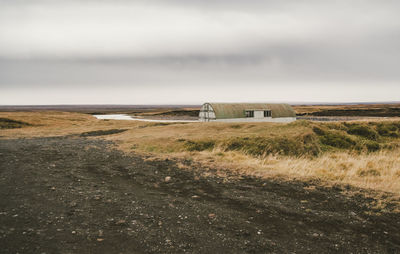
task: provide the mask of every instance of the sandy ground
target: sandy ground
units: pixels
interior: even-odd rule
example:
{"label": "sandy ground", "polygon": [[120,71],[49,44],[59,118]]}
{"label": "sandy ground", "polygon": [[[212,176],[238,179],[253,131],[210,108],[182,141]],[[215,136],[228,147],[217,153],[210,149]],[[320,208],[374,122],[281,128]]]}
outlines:
{"label": "sandy ground", "polygon": [[[364,198],[360,195],[351,198],[342,194],[342,188],[326,188],[317,186],[310,182],[292,182],[244,177],[240,179],[234,176],[223,178],[214,175],[212,170],[193,168],[189,172],[178,168],[175,161],[167,160],[160,161],[148,160],[138,155],[127,156],[111,148],[109,142],[79,137],[60,137],[52,138],[18,139],[0,140],[0,247],[2,253],[224,253],[400,253],[400,215],[393,213],[377,213],[368,205],[374,200]],[[206,176],[202,172],[212,173]],[[183,162],[190,166],[190,161]]]}

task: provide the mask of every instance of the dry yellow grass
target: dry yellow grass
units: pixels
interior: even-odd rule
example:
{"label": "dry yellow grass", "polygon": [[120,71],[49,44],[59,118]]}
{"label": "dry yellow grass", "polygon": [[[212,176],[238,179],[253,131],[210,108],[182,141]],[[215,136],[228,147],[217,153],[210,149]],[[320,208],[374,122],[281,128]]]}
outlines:
{"label": "dry yellow grass", "polygon": [[315,158],[303,157],[290,157],[286,156],[270,155],[260,158],[256,158],[236,152],[223,152],[217,150],[210,152],[192,153],[188,156],[196,160],[214,167],[219,166],[233,170],[243,174],[264,177],[281,177],[289,179],[298,179],[302,180],[311,179],[318,179],[330,184],[348,184],[362,188],[378,190],[400,194],[400,150],[382,151],[376,153],[364,154],[352,154],[341,152],[327,153]]}
{"label": "dry yellow grass", "polygon": [[396,103],[392,104],[368,104],[346,105],[297,105],[293,106],[294,109],[297,114],[311,113],[326,110],[364,110],[379,109],[396,108],[400,107],[400,103]]}
{"label": "dry yellow grass", "polygon": [[22,121],[31,124],[32,126],[14,129],[0,129],[0,135],[4,138],[16,138],[25,137],[25,138],[34,137],[62,136],[72,134],[79,134],[83,132],[90,131],[107,129],[120,128],[128,129],[137,126],[138,122],[122,121],[103,121],[95,119],[93,116],[86,114],[65,112],[49,111],[45,112],[0,112],[0,118],[8,118],[13,120]]}
{"label": "dry yellow grass", "polygon": [[[185,140],[207,140],[222,141],[234,137],[276,137],[295,138],[306,135],[313,135],[312,127],[316,125],[321,126],[326,125],[299,121],[291,124],[263,123],[203,123],[169,124],[147,123],[134,121],[98,120],[89,115],[77,113],[55,112],[1,112],[0,117],[27,122],[35,126],[15,129],[0,130],[1,138],[58,136],[72,134],[78,134],[89,131],[115,129],[129,129],[124,132],[112,135],[96,137],[115,141],[118,147],[126,152],[146,153],[161,157],[189,158],[204,165],[236,171],[241,173],[263,177],[280,177],[302,179],[319,179],[327,183],[339,183],[348,184],[359,187],[400,194],[400,148],[384,149],[373,153],[369,153],[361,151],[353,152],[337,149],[324,152],[317,156],[287,156],[272,154],[267,154],[256,156],[250,155],[244,151],[225,150],[217,145],[212,149],[201,151],[186,151]],[[399,144],[399,139],[390,139],[383,138],[383,142]]]}

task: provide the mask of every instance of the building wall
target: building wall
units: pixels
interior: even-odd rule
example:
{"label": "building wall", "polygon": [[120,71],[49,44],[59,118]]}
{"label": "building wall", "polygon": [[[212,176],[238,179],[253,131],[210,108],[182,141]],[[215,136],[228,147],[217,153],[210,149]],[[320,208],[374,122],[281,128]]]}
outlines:
{"label": "building wall", "polygon": [[201,119],[215,119],[216,117],[215,118],[215,113],[212,111],[207,111],[205,112],[200,112],[199,117]]}
{"label": "building wall", "polygon": [[211,105],[207,104],[203,104],[203,105],[200,111],[199,115],[200,121],[204,121],[215,120],[216,116],[215,117],[215,113],[212,108]]}
{"label": "building wall", "polygon": [[286,123],[296,121],[296,117],[286,117],[278,118],[265,117],[261,118],[239,118],[227,119],[223,119],[209,120],[212,122],[269,122]]}
{"label": "building wall", "polygon": [[291,122],[296,120],[296,116],[286,117],[274,117],[276,118],[268,117],[264,117],[264,110],[253,110],[254,112],[254,117],[248,117],[226,118],[220,118],[216,119],[216,115],[213,108],[211,104],[207,103],[205,103],[201,108],[199,115],[199,120],[209,122],[207,121],[228,122]]}
{"label": "building wall", "polygon": [[264,110],[254,110],[254,118],[264,118]]}
{"label": "building wall", "polygon": [[293,109],[290,105],[283,103],[204,103],[209,105],[213,110],[215,112],[216,118],[220,119],[224,119],[241,118],[245,117],[245,111],[252,110],[254,114],[254,110],[270,110],[273,118],[284,117],[297,117]]}

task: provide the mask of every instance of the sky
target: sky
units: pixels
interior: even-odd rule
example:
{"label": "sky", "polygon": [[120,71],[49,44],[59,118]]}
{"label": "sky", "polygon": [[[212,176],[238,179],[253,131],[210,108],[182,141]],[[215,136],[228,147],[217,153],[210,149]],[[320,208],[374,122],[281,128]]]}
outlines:
{"label": "sky", "polygon": [[198,104],[208,102],[354,102],[400,101],[400,1],[396,0],[283,0],[97,0],[0,0],[0,105],[89,104]]}

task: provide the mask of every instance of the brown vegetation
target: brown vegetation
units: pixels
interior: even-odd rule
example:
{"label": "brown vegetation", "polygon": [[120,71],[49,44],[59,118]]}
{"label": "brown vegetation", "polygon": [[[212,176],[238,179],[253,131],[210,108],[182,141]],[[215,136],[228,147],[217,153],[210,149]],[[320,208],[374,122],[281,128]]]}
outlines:
{"label": "brown vegetation", "polygon": [[0,129],[8,129],[21,128],[27,126],[29,126],[29,124],[21,121],[18,121],[6,118],[0,118]]}
{"label": "brown vegetation", "polygon": [[116,142],[119,148],[127,152],[143,153],[158,157],[179,157],[214,167],[232,170],[251,175],[266,177],[280,177],[302,179],[319,179],[329,183],[349,184],[360,187],[386,191],[400,194],[400,121],[387,121],[320,123],[301,121],[288,124],[266,123],[149,123],[134,121],[98,120],[91,116],[77,113],[55,112],[0,112],[0,117],[26,122],[30,125],[23,128],[2,130],[1,134],[2,138],[61,136],[68,135],[99,136]]}
{"label": "brown vegetation", "polygon": [[298,116],[332,116],[339,117],[337,116],[352,117],[400,117],[400,104],[370,104],[348,105],[297,105],[293,106]]}

